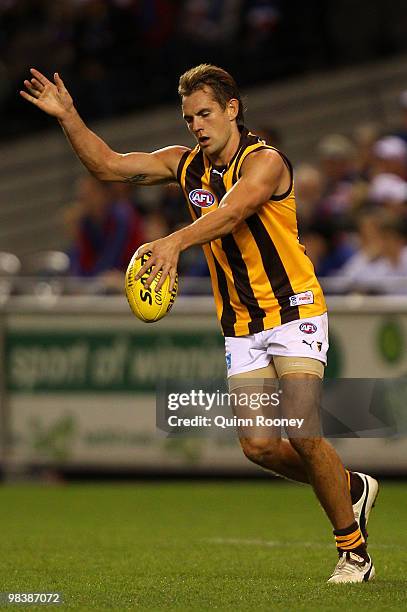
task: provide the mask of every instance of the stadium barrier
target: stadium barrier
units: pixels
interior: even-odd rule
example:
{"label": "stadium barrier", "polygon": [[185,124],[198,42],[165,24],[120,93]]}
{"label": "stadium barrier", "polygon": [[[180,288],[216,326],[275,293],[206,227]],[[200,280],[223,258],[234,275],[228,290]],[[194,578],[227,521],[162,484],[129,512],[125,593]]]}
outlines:
{"label": "stadium barrier", "polygon": [[[148,471],[209,471],[251,472],[256,469],[243,457],[235,438],[169,437],[156,429],[156,383],[162,377],[176,381],[222,380],[226,373],[223,341],[214,314],[212,297],[179,297],[171,315],[153,325],[146,325],[134,318],[122,297],[68,296],[18,296],[10,298],[0,309],[0,327],[2,360],[1,379],[1,455],[3,468],[11,471],[37,465],[64,467]],[[407,298],[390,296],[372,297],[348,296],[329,298],[331,345],[327,373],[328,377],[365,378],[386,378],[405,377],[407,370]],[[335,443],[347,465],[390,472],[407,472],[407,439],[403,434],[383,439],[336,439]]]}

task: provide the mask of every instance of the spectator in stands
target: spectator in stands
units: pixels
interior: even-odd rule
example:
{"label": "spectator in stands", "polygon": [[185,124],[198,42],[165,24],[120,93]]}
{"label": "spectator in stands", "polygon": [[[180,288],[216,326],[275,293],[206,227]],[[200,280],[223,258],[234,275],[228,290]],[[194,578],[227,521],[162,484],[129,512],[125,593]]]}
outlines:
{"label": "spectator in stands", "polygon": [[283,71],[280,51],[282,41],[279,37],[279,29],[282,18],[281,7],[282,3],[277,0],[246,0],[244,4],[243,21],[243,27],[242,56],[241,60],[245,70],[249,72],[254,80],[258,79],[260,75],[271,77]]}
{"label": "spectator in stands", "polygon": [[231,54],[235,53],[235,48],[233,44],[236,40],[239,26],[242,0],[185,0],[183,15],[180,25],[180,33],[182,44],[188,45],[188,52],[189,64],[198,63],[204,61],[210,61],[220,65],[226,62]]}
{"label": "spectator in stands", "polygon": [[253,132],[266,142],[268,144],[278,149],[282,149],[284,145],[282,135],[280,131],[276,126],[272,125],[264,125],[253,129]]}
{"label": "spectator in stands", "polygon": [[323,191],[323,177],[321,171],[317,168],[309,164],[300,164],[295,170],[295,189],[297,209],[297,217],[300,234],[306,231],[316,219],[316,213],[320,204]]}
{"label": "spectator in stands", "polygon": [[400,294],[407,294],[407,267],[406,222],[401,222],[399,216],[381,211],[374,211],[361,217],[359,223],[359,233],[361,249],[354,257],[349,260],[339,274],[346,278],[343,288],[361,291],[367,293],[379,294],[383,293]]}
{"label": "spectator in stands", "polygon": [[323,175],[325,183],[320,206],[318,211],[320,218],[329,219],[342,216],[348,213],[352,206],[353,188],[358,178],[355,167],[355,162],[356,150],[352,142],[347,138],[339,134],[332,134],[323,138],[318,145],[318,150],[320,161],[320,168]]}
{"label": "spectator in stands", "polygon": [[143,220],[144,234],[145,237],[144,242],[151,242],[168,235],[169,231],[168,224],[162,210],[158,209],[147,213]]}
{"label": "spectator in stands", "polygon": [[382,130],[378,123],[371,122],[366,122],[358,125],[353,132],[353,141],[356,147],[355,164],[355,169],[358,175],[367,181],[370,179],[374,160],[373,148],[375,143],[379,138]]}
{"label": "spectator in stands", "polygon": [[404,90],[399,97],[400,119],[400,123],[395,129],[393,133],[396,136],[404,140],[407,146],[407,90]]}
{"label": "spectator in stands", "polygon": [[374,159],[374,173],[377,174],[384,173],[397,175],[406,181],[407,177],[407,145],[403,139],[396,136],[387,136],[378,140],[373,147]]}
{"label": "spectator in stands", "polygon": [[331,222],[318,219],[302,234],[300,241],[305,247],[307,255],[309,256],[314,266],[317,276],[322,277],[326,277],[334,274],[343,267],[348,260],[355,252],[355,247],[351,238],[345,228],[335,222]]}
{"label": "spectator in stands", "polygon": [[176,227],[189,221],[189,212],[185,204],[185,199],[180,186],[174,182],[163,187],[161,206],[162,214],[164,215],[170,229],[170,231],[175,231]]}
{"label": "spectator in stands", "polygon": [[381,229],[383,244],[383,257],[377,262],[376,275],[371,286],[375,292],[397,295],[407,295],[407,265],[406,226],[405,222],[401,223],[399,217],[392,215],[387,215],[382,222]]}
{"label": "spectator in stands", "polygon": [[393,174],[383,173],[375,176],[370,184],[368,194],[368,200],[372,203],[376,205],[402,215],[406,215],[407,193],[407,182],[397,175]]}
{"label": "spectator in stands", "polygon": [[337,272],[343,281],[341,288],[342,291],[363,291],[363,287],[370,284],[377,279],[378,267],[383,257],[384,251],[382,232],[383,214],[381,210],[372,210],[360,213],[357,223],[359,248],[348,260],[342,268]]}
{"label": "spectator in stands", "polygon": [[74,206],[76,213],[70,216],[71,223],[70,232],[76,237],[70,250],[71,266],[71,273],[80,276],[98,276],[111,271],[124,271],[134,252],[145,240],[141,219],[137,212],[128,201],[114,198],[111,187],[90,176],[79,179],[77,190],[77,201]]}
{"label": "spectator in stands", "polygon": [[150,100],[154,96],[163,97],[172,88],[174,75],[177,73],[180,53],[184,56],[184,49],[179,49],[176,33],[176,25],[183,22],[179,18],[182,7],[181,3],[176,0],[138,0],[134,3],[137,8],[136,14],[137,24],[140,31],[140,55],[141,61],[136,60],[137,70],[141,82],[148,83],[149,94],[146,99]]}
{"label": "spectator in stands", "polygon": [[301,244],[303,244],[307,255],[310,259],[314,267],[316,275],[319,277],[321,276],[320,272],[323,260],[326,256],[328,251],[328,243],[322,232],[320,232],[318,227],[310,226],[301,234],[300,239]]}
{"label": "spectator in stands", "polygon": [[111,114],[114,109],[114,97],[111,92],[114,88],[110,87],[109,76],[109,70],[114,55],[116,39],[114,25],[114,8],[103,0],[88,0],[80,5],[75,25],[74,35],[75,47],[75,59],[74,63],[76,78],[79,82],[79,92],[82,102],[81,108],[86,117],[90,114],[97,117]]}
{"label": "spectator in stands", "polygon": [[184,252],[181,259],[182,275],[196,278],[209,277],[209,270],[207,262],[203,252],[202,248],[197,248],[193,248],[188,250],[191,252]]}

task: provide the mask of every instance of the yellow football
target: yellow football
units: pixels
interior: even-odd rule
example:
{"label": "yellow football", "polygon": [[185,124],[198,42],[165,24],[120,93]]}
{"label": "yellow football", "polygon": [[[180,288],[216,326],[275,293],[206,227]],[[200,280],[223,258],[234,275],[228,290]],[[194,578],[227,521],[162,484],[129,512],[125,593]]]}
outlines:
{"label": "yellow football", "polygon": [[140,269],[148,259],[151,254],[149,251],[139,259],[136,259],[136,254],[134,254],[127,268],[125,279],[125,289],[128,302],[133,313],[141,320],[148,323],[157,321],[163,318],[171,309],[176,299],[178,286],[178,273],[173,290],[169,291],[170,278],[168,276],[158,293],[155,288],[161,276],[161,271],[153,281],[149,288],[144,285],[151,272],[152,268],[149,268],[140,279],[135,280],[136,275]]}

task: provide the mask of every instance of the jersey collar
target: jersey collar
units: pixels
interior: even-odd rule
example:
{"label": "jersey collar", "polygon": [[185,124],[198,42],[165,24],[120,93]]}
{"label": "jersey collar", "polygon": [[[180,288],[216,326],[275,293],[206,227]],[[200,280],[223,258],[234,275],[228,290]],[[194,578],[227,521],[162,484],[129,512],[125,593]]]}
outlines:
{"label": "jersey collar", "polygon": [[248,129],[244,126],[238,126],[240,133],[240,138],[238,146],[234,154],[231,159],[227,165],[215,165],[210,162],[211,171],[212,171],[222,177],[224,173],[228,170],[235,160],[239,152],[245,144],[245,142],[249,133]]}

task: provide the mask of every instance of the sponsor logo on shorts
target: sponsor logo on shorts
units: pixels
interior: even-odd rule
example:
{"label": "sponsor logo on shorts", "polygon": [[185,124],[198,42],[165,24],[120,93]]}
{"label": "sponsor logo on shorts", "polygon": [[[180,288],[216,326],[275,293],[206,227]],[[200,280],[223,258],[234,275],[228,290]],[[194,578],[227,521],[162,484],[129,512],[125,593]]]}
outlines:
{"label": "sponsor logo on shorts", "polygon": [[226,361],[227,369],[229,370],[231,367],[231,363],[232,357],[231,353],[227,353],[226,356]]}
{"label": "sponsor logo on shorts", "polygon": [[302,343],[303,343],[309,346],[312,351],[312,346],[314,342],[315,341],[308,342],[304,339],[303,338]]}
{"label": "sponsor logo on shorts", "polygon": [[189,198],[191,203],[201,208],[206,208],[212,206],[215,202],[215,196],[210,192],[206,190],[202,189],[196,189],[189,193]]}
{"label": "sponsor logo on shorts", "polygon": [[312,334],[316,332],[318,328],[317,327],[316,325],[310,322],[303,322],[299,327],[300,331],[306,334]]}
{"label": "sponsor logo on shorts", "polygon": [[297,306],[309,304],[313,304],[314,302],[314,296],[312,291],[311,290],[307,290],[307,291],[301,293],[295,294],[289,297],[290,306]]}

